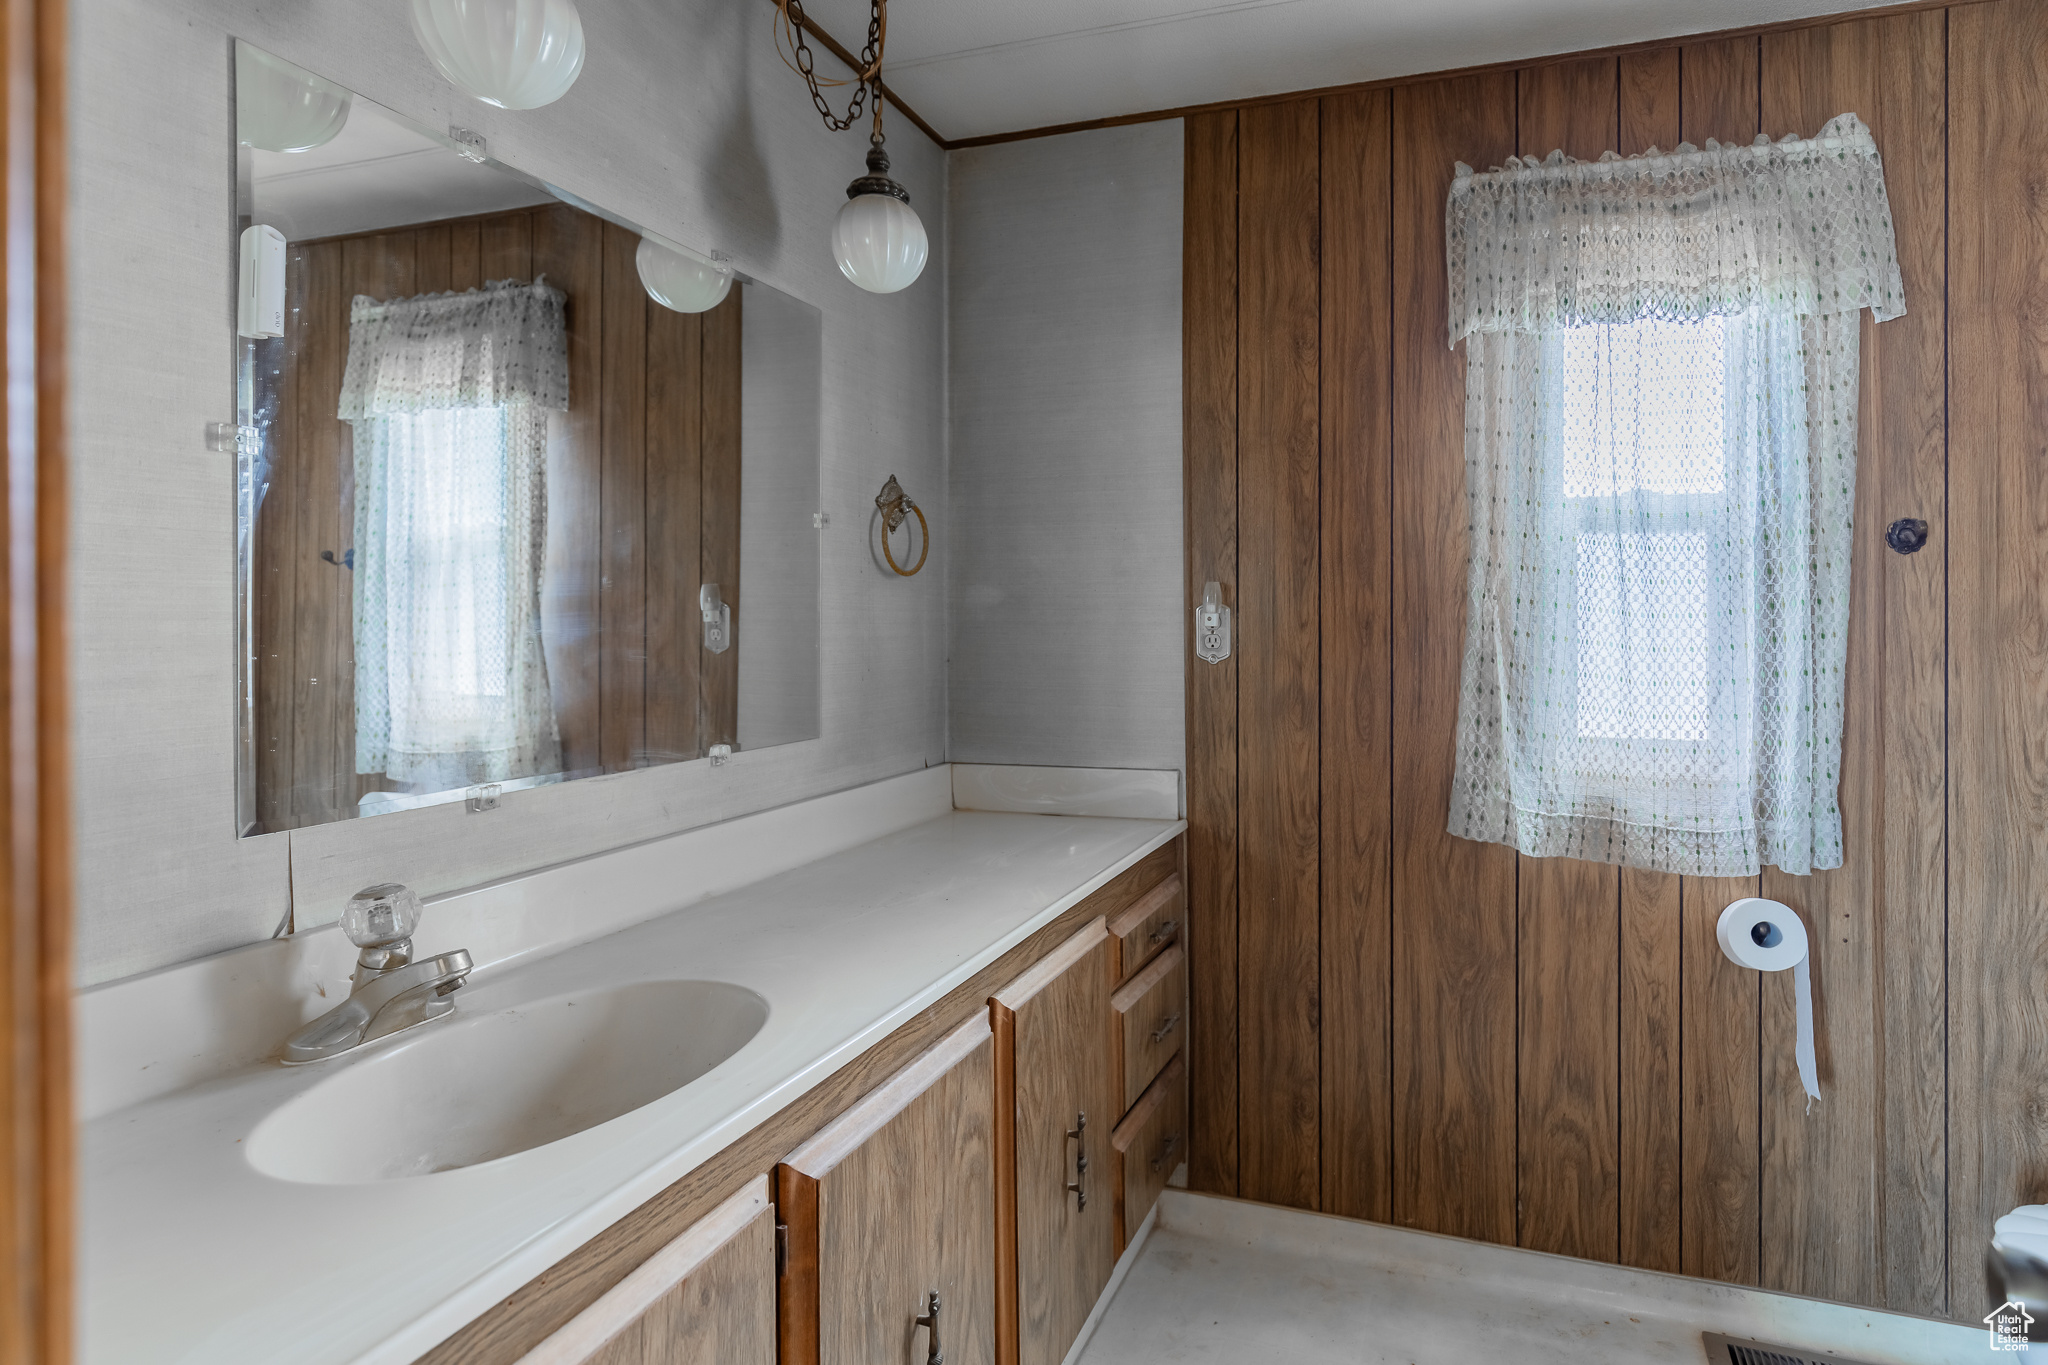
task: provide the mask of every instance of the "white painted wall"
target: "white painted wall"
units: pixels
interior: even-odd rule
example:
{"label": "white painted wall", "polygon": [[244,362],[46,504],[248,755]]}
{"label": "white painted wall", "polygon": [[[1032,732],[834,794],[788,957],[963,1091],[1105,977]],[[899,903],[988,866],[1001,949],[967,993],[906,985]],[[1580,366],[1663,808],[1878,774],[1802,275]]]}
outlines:
{"label": "white painted wall", "polygon": [[[938,248],[923,280],[895,297],[865,296],[839,277],[826,245],[845,182],[861,172],[865,137],[824,132],[802,87],[774,55],[768,0],[581,0],[589,57],[579,84],[555,106],[518,114],[467,100],[436,75],[414,41],[401,0],[97,0],[73,8],[73,676],[79,866],[78,976],[90,984],[267,937],[291,905],[301,927],[331,920],[354,887],[396,878],[433,894],[920,767],[944,756],[944,552],[914,581],[878,570],[864,540],[869,500],[889,471],[914,488],[944,486],[945,157],[899,119],[889,150]],[[245,840],[235,836],[232,459],[205,449],[203,426],[233,415],[231,36],[249,39],[427,125],[477,128],[496,156],[686,244],[731,252],[739,268],[823,310],[822,503],[833,519],[821,535],[822,739],[740,755],[716,771],[702,761],[514,793],[487,816],[445,806]]]}
{"label": "white painted wall", "polygon": [[949,500],[949,757],[962,763],[1184,769],[1181,405],[1182,124],[1175,120],[960,150],[952,154],[948,219],[951,441]]}
{"label": "white painted wall", "polygon": [[819,578],[814,514],[820,509],[813,462],[800,453],[817,447],[820,430],[818,400],[810,381],[820,364],[817,319],[808,307],[783,295],[748,288],[742,307],[740,609],[734,620],[739,659],[736,740],[741,749],[750,750],[818,736],[819,655],[810,645],[819,626]]}

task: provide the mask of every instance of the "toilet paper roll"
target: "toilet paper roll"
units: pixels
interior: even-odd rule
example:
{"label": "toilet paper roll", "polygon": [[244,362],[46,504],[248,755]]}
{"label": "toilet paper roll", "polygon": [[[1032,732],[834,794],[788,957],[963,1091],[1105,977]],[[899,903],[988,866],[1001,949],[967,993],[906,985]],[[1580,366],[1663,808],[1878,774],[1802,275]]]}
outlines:
{"label": "toilet paper roll", "polygon": [[1810,1103],[1819,1097],[1812,1017],[1811,991],[1808,964],[1808,938],[1802,920],[1788,905],[1762,898],[1743,898],[1726,906],[1717,924],[1717,937],[1725,955],[1739,966],[1766,972],[1790,970],[1794,973],[1797,1022],[1795,1053],[1799,1076]]}

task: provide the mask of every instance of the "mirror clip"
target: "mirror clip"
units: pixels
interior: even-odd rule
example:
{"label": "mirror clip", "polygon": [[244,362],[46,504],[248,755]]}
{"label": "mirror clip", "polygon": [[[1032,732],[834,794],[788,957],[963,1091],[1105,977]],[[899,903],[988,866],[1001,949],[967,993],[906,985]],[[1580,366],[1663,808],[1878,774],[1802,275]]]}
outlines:
{"label": "mirror clip", "polygon": [[238,453],[257,454],[260,448],[260,430],[252,425],[218,422],[212,422],[205,425],[205,437],[207,449],[219,453]]}

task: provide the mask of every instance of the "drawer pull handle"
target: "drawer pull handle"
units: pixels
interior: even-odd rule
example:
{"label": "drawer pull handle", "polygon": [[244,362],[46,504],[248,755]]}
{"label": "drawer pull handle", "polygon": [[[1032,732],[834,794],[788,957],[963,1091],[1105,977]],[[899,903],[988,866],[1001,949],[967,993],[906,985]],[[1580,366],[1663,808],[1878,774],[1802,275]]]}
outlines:
{"label": "drawer pull handle", "polygon": [[1156,1174],[1160,1172],[1169,1156],[1177,1149],[1181,1140],[1181,1133],[1175,1132],[1167,1137],[1163,1142],[1159,1152],[1152,1160],[1150,1164],[1151,1171]]}
{"label": "drawer pull handle", "polygon": [[1154,945],[1161,944],[1169,940],[1176,932],[1178,928],[1178,921],[1170,919],[1164,922],[1148,937],[1147,942]]}
{"label": "drawer pull handle", "polygon": [[914,1318],[915,1326],[929,1328],[928,1348],[925,1365],[943,1365],[944,1358],[940,1338],[940,1317],[941,1301],[937,1291],[930,1291],[928,1297],[928,1310],[926,1315]]}
{"label": "drawer pull handle", "polygon": [[1075,1195],[1077,1199],[1077,1211],[1085,1211],[1087,1200],[1085,1179],[1088,1168],[1088,1160],[1085,1148],[1085,1137],[1086,1115],[1083,1111],[1078,1113],[1076,1127],[1066,1132],[1065,1136],[1076,1141],[1075,1179],[1066,1185],[1066,1191]]}
{"label": "drawer pull handle", "polygon": [[1173,1032],[1179,1021],[1181,1016],[1177,1013],[1167,1017],[1149,1036],[1151,1042],[1156,1044],[1162,1041]]}

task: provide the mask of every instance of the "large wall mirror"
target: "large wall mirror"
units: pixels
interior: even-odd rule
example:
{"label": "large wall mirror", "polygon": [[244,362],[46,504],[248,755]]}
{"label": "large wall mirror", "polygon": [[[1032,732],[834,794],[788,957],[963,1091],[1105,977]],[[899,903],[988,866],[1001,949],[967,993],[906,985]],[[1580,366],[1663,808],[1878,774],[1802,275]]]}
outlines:
{"label": "large wall mirror", "polygon": [[466,798],[480,805],[521,787],[815,738],[818,733],[818,465],[821,320],[817,310],[523,174],[245,43],[236,45],[242,739],[238,818],[248,835]]}

